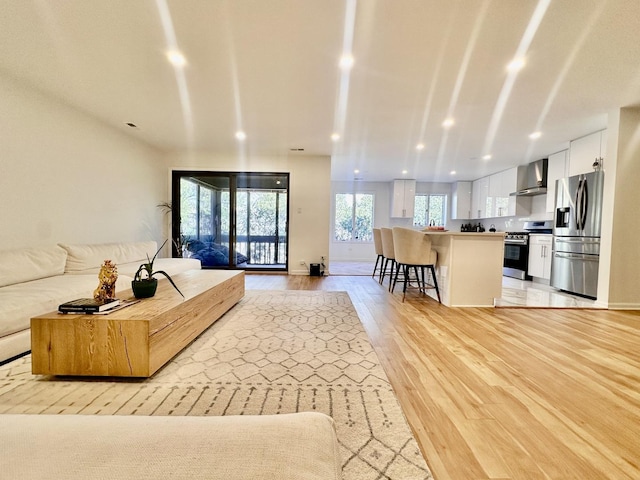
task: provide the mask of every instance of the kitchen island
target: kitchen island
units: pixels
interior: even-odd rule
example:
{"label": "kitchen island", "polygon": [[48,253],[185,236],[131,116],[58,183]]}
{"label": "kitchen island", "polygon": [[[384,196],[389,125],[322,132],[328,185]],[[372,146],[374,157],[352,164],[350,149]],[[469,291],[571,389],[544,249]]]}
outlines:
{"label": "kitchen island", "polygon": [[[438,253],[436,273],[442,304],[453,307],[467,307],[494,306],[494,298],[501,298],[502,286],[502,275],[504,248],[504,232],[457,232],[425,230],[425,235],[429,235],[433,247]],[[435,291],[431,289],[428,294],[436,298]]]}

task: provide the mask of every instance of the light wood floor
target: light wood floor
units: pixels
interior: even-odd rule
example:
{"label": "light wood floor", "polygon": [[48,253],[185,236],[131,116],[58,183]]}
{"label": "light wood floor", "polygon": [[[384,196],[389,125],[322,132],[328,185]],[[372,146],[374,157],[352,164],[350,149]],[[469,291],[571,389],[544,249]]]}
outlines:
{"label": "light wood floor", "polygon": [[246,275],[246,289],[268,289],[347,290],[377,352],[436,480],[499,479],[640,479],[640,312],[506,308],[447,308],[430,299],[411,292],[403,305],[400,291],[392,296],[372,278],[340,276],[318,277],[273,275]]}

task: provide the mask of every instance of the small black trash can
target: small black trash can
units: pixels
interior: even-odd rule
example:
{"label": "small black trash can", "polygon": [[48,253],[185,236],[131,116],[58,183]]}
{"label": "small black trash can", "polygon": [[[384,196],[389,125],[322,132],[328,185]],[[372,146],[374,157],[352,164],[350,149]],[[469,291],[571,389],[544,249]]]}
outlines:
{"label": "small black trash can", "polygon": [[321,269],[321,264],[317,263],[311,263],[309,267],[310,267],[310,276],[323,276],[324,272],[322,268]]}

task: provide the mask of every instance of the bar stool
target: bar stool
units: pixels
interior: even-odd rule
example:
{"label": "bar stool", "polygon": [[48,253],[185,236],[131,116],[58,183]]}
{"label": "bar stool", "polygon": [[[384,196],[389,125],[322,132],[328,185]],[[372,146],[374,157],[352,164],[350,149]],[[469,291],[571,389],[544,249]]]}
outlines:
{"label": "bar stool", "polygon": [[[377,255],[376,261],[372,275],[372,279],[374,277],[377,271],[379,272],[380,282],[382,277],[382,269],[385,259],[383,249],[381,233],[380,229],[374,227],[373,233],[375,252]],[[377,266],[380,261],[380,267]]]}
{"label": "bar stool", "polygon": [[[431,248],[431,241],[428,235],[418,231],[411,229],[399,227],[394,227],[392,231],[396,266],[396,271],[391,292],[395,287],[400,269],[402,269],[404,274],[403,303],[405,298],[410,268],[414,270],[418,284],[419,291],[426,294],[426,288],[435,288],[439,303],[441,303],[440,295],[435,270],[435,266],[437,262],[437,252]],[[425,269],[428,269],[432,277],[433,285],[428,285],[425,280]],[[421,277],[417,275],[420,268]]]}
{"label": "bar stool", "polygon": [[392,229],[388,228],[380,228],[384,259],[384,264],[380,278],[379,283],[382,284],[384,280],[389,262],[391,262],[389,286],[389,290],[390,292],[393,278],[393,274],[396,262],[395,257],[393,235]]}

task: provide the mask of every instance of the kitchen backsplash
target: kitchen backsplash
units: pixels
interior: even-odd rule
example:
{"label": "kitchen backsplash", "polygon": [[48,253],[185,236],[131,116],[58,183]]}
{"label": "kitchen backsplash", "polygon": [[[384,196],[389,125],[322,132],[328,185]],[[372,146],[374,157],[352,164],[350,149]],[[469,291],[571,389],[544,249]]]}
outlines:
{"label": "kitchen backsplash", "polygon": [[480,222],[487,232],[493,224],[497,231],[520,231],[524,229],[524,223],[528,221],[532,221],[553,220],[553,212],[546,212],[546,195],[540,195],[532,198],[532,213],[524,217],[501,217],[476,220],[449,220],[447,229],[453,231],[460,231],[462,226],[470,223],[474,226]]}

